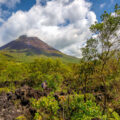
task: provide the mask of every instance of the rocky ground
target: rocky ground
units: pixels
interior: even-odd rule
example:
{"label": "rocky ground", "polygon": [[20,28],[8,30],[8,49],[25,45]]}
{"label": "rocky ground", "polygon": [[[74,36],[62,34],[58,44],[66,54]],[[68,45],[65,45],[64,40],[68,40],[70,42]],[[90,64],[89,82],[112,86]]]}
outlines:
{"label": "rocky ground", "polygon": [[48,91],[47,93],[47,91],[42,92],[37,90],[34,90],[33,88],[26,86],[24,86],[20,88],[15,91],[15,93],[9,92],[11,93],[4,94],[6,93],[2,93],[0,96],[0,120],[13,120],[19,116],[23,115],[27,117],[29,120],[33,118],[31,117],[35,115],[34,114],[36,111],[30,107],[30,98],[35,98],[37,99],[41,97],[42,96],[47,96]]}

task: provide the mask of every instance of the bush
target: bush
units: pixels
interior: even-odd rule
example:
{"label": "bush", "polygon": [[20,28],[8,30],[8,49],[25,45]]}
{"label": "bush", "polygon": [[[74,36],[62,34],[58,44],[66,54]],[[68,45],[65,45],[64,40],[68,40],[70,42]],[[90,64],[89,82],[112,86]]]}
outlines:
{"label": "bush", "polygon": [[40,118],[48,120],[55,120],[59,119],[72,120],[91,120],[93,118],[102,118],[102,112],[99,106],[96,105],[96,103],[90,100],[89,100],[86,102],[84,102],[84,97],[85,96],[76,94],[77,95],[63,96],[62,96],[58,99],[60,99],[60,102],[56,101],[54,97],[49,96],[47,97],[43,97],[38,100],[38,101],[34,99],[31,100],[32,105],[37,111],[35,118]]}
{"label": "bush", "polygon": [[61,104],[64,110],[65,118],[72,120],[91,120],[93,118],[100,118],[102,117],[102,113],[100,107],[96,105],[96,103],[90,100],[89,100],[85,102],[84,101],[84,97],[85,96],[81,95],[75,94],[77,95],[73,95],[67,96],[68,97],[64,100],[66,101],[61,101]]}
{"label": "bush", "polygon": [[38,100],[38,101],[34,99],[31,99],[31,101],[33,108],[36,108],[37,112],[35,118],[38,117],[36,118],[40,117],[38,118],[42,117],[42,119],[49,120],[54,120],[58,117],[58,113],[57,115],[59,108],[58,101],[56,101],[54,97],[49,96],[47,97],[43,97]]}
{"label": "bush", "polygon": [[20,81],[24,80],[27,76],[27,71],[24,65],[20,63],[14,63],[10,62],[6,67],[6,68],[1,71],[0,74],[0,82],[10,81],[11,83],[15,81]]}
{"label": "bush", "polygon": [[0,88],[0,94],[4,92],[5,93],[7,93],[11,91],[9,88],[5,87],[4,88]]}

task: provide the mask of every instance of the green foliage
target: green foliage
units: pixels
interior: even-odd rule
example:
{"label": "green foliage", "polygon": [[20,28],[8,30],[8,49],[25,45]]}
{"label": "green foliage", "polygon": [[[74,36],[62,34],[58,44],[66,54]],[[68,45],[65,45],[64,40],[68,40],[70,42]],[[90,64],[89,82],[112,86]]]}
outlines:
{"label": "green foliage", "polygon": [[120,120],[120,116],[118,115],[119,114],[114,111],[112,114],[112,118],[114,118],[116,120]]}
{"label": "green foliage", "polygon": [[50,119],[48,120],[55,120],[53,119],[57,117],[58,110],[59,108],[58,101],[56,101],[54,97],[48,96],[49,97],[44,97],[40,98],[37,102],[35,99],[31,99],[32,106],[37,109],[37,112],[35,117],[39,118],[37,117],[41,116],[43,119],[45,115],[46,116],[46,120]]}
{"label": "green foliage", "polygon": [[3,88],[0,88],[0,93],[4,93],[2,92],[7,93],[11,91],[12,90],[6,87]]}
{"label": "green foliage", "polygon": [[17,63],[9,62],[9,64],[7,64],[6,68],[1,71],[0,74],[0,82],[11,81],[11,82],[14,81],[20,81],[24,79],[25,79],[27,72],[24,66],[25,65],[20,64],[22,63]]}
{"label": "green foliage", "polygon": [[34,120],[42,120],[42,118],[39,113],[35,113]]}
{"label": "green foliage", "polygon": [[30,85],[34,86],[37,85],[35,86],[40,86],[42,82],[47,81],[47,86],[53,90],[55,91],[55,90],[59,89],[62,83],[63,79],[68,79],[71,73],[71,68],[64,64],[58,59],[54,60],[56,59],[52,60],[54,59],[46,59],[40,58],[42,59],[36,59],[34,62],[30,63],[29,68],[30,72],[29,70],[29,78],[28,78],[29,80],[28,81]]}
{"label": "green foliage", "polygon": [[16,120],[27,120],[25,116],[23,115],[20,116],[15,119]]}
{"label": "green foliage", "polygon": [[84,102],[84,96],[82,95],[75,94],[71,96],[68,96],[65,101],[62,102],[62,106],[63,106],[65,112],[65,116],[71,120],[91,120],[91,118],[96,118],[96,117],[100,118],[102,117],[102,113],[100,107],[95,104],[97,103],[90,101],[92,100],[86,100],[88,101]]}
{"label": "green foliage", "polygon": [[82,49],[82,54],[84,61],[89,61],[94,59],[97,55],[97,47],[98,41],[96,39],[90,38],[92,39],[87,40],[86,46],[83,48]]}
{"label": "green foliage", "polygon": [[58,74],[49,75],[44,77],[46,78],[48,87],[52,89],[54,91],[59,90],[61,87],[63,79],[62,75],[57,73]]}
{"label": "green foliage", "polygon": [[[117,31],[119,30],[120,22],[120,18],[119,11],[120,9],[118,5],[116,3],[115,10],[115,15],[111,14],[113,13],[107,13],[105,10],[104,14],[101,15],[101,21],[103,22],[97,23],[97,22],[93,25],[90,28],[91,31],[97,36],[95,41],[98,41],[98,45],[97,43],[95,47],[95,52],[92,53],[93,57],[93,60],[95,60],[99,61],[100,64],[96,66],[95,67],[93,74],[91,74],[92,76],[92,78],[95,84],[97,83],[102,86],[103,86],[103,90],[101,90],[102,93],[104,97],[103,104],[103,114],[105,114],[108,104],[107,105],[107,100],[108,100],[107,96],[110,96],[110,92],[109,91],[111,85],[115,82],[118,71],[113,68],[116,68],[117,70],[116,64],[119,64],[119,59],[116,59],[117,53],[118,50],[119,52],[120,40],[118,37],[118,35]],[[87,44],[85,48],[83,48],[83,58],[87,56],[88,58],[91,54],[91,50],[92,52],[94,48],[91,47],[95,44],[94,43],[91,39],[87,41]],[[89,41],[91,41],[91,44],[89,44]],[[113,61],[113,62],[111,65],[110,62]],[[115,64],[113,63],[116,61],[117,61]]]}
{"label": "green foliage", "polygon": [[[78,64],[66,64],[62,62],[58,59],[37,59],[34,61],[30,63],[26,63],[14,62],[10,61],[0,62],[0,85],[4,87],[0,87],[0,93],[5,92],[13,91],[23,83],[23,84],[27,84],[31,86],[40,90],[42,89],[41,87],[41,83],[45,81],[47,82],[47,87],[51,89],[52,94],[47,97],[42,97],[38,100],[32,99],[31,101],[32,105],[37,111],[37,112],[34,117],[35,120],[40,120],[44,119],[49,120],[57,120],[61,119],[78,120],[91,120],[91,118],[95,118],[96,117],[109,120],[108,118],[116,120],[119,119],[119,115],[115,112],[109,113],[111,112],[107,112],[103,117],[102,114],[102,108],[100,108],[98,104],[97,106],[95,102],[95,97],[93,97],[92,92],[91,94],[92,89],[100,86],[100,77],[102,64],[100,60],[94,60],[92,56],[92,54],[96,52],[91,46],[95,41],[94,47],[95,44],[96,47],[96,41],[93,40],[95,39],[91,39],[87,44],[85,49],[88,48],[87,54],[85,54],[86,59],[82,59],[80,63]],[[104,71],[103,70],[102,75],[104,75],[106,80],[106,84],[109,88],[107,89],[109,89],[107,94],[113,96],[111,97],[115,97],[116,91],[119,91],[119,89],[116,89],[116,83],[119,87],[119,70],[120,66],[119,63],[115,57],[111,57],[105,66]],[[60,96],[59,100],[57,100],[53,97],[55,93],[59,94],[61,93],[64,92],[65,96]],[[86,84],[86,94],[84,94],[84,88]],[[76,94],[72,91],[76,91],[82,94]],[[116,100],[116,105],[120,106],[119,105],[118,102]],[[70,91],[73,94],[66,94]],[[86,96],[86,101],[84,101],[84,96]],[[111,86],[114,87],[111,92]],[[113,104],[115,103],[113,98]],[[99,104],[99,101],[96,102]],[[116,57],[119,58],[119,56]],[[113,83],[114,80],[114,85]],[[112,104],[111,107],[112,109]]]}
{"label": "green foliage", "polygon": [[[91,120],[93,118],[103,118],[102,113],[102,112],[99,106],[96,105],[96,103],[90,100],[86,100],[88,101],[84,102],[84,97],[83,95],[73,94],[75,95],[65,96],[61,96],[59,102],[55,100],[55,98],[51,96],[45,97],[40,98],[39,100],[31,99],[31,103],[34,109],[35,108],[37,111],[37,113],[36,113],[34,118],[35,120],[40,119],[40,120],[44,119],[49,120],[57,120],[61,119],[78,120]],[[60,106],[62,107],[60,111]]]}
{"label": "green foliage", "polygon": [[[84,97],[83,95],[75,94],[74,92],[74,95],[62,96],[59,97],[60,101],[55,100],[55,98],[51,96],[45,97],[40,98],[39,100],[31,99],[31,103],[33,107],[34,108],[38,111],[37,112],[34,117],[35,120],[44,120],[42,119],[51,120],[58,120],[63,119],[68,120],[66,119],[73,120],[91,120],[93,118],[99,118],[103,120],[119,120],[120,118],[120,117],[116,112],[111,109],[109,109],[109,111],[106,115],[102,115],[102,111],[100,107],[101,106],[96,105],[96,103],[95,102],[91,100],[91,94],[86,102],[84,102]],[[61,107],[61,108],[59,107],[60,105]]]}

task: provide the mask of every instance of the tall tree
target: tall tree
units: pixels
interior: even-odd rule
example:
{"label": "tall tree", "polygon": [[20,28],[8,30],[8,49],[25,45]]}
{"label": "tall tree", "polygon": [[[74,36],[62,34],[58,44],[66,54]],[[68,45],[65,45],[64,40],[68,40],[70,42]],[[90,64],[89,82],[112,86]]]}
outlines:
{"label": "tall tree", "polygon": [[97,55],[97,42],[98,44],[97,40],[96,40],[92,38],[88,40],[87,41],[86,45],[83,49],[82,47],[82,51],[83,61],[85,62],[81,62],[80,69],[81,67],[80,71],[80,75],[83,82],[84,94],[84,99],[86,102],[86,96],[87,88],[87,84],[91,78],[90,77],[91,73],[92,74],[94,70],[94,63],[93,59],[94,61]]}
{"label": "tall tree", "polygon": [[104,98],[104,103],[103,103],[104,105],[103,114],[105,113],[107,106],[107,94],[108,90],[107,92],[108,87],[107,89],[106,78],[106,74],[105,74],[107,62],[114,56],[119,49],[120,44],[120,40],[118,36],[120,25],[120,16],[118,11],[120,10],[120,6],[119,8],[117,4],[115,7],[115,15],[114,15],[111,13],[109,14],[105,11],[103,15],[101,17],[101,23],[97,23],[97,22],[93,25],[90,27],[90,30],[95,34],[96,34],[98,42],[98,51],[97,56],[100,61],[101,65],[100,69],[99,70],[100,77],[99,77],[104,87],[104,94],[103,92]]}

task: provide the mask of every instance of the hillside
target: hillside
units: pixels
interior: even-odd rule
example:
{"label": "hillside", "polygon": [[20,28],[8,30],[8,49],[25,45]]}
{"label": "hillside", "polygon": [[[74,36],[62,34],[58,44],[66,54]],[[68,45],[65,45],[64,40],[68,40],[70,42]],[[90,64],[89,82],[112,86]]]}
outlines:
{"label": "hillside", "polygon": [[11,42],[1,47],[0,46],[0,50],[8,50],[12,52],[12,51],[21,52],[26,52],[27,55],[36,54],[44,54],[48,56],[61,56],[59,57],[63,56],[60,54],[63,54],[59,51],[51,47],[36,37],[28,37],[25,35],[22,36],[21,35],[18,39]]}
{"label": "hillside", "polygon": [[0,48],[1,52],[0,50],[0,56],[3,56],[0,59],[7,58],[5,59],[9,59],[13,58],[14,60],[21,61],[32,61],[37,58],[42,57],[46,57],[59,58],[63,60],[64,61],[75,62],[79,62],[79,59],[71,56],[69,56],[65,54],[64,54],[58,50],[55,49],[44,42],[36,37],[28,37],[25,35],[20,36],[18,39],[17,39],[1,47]]}

